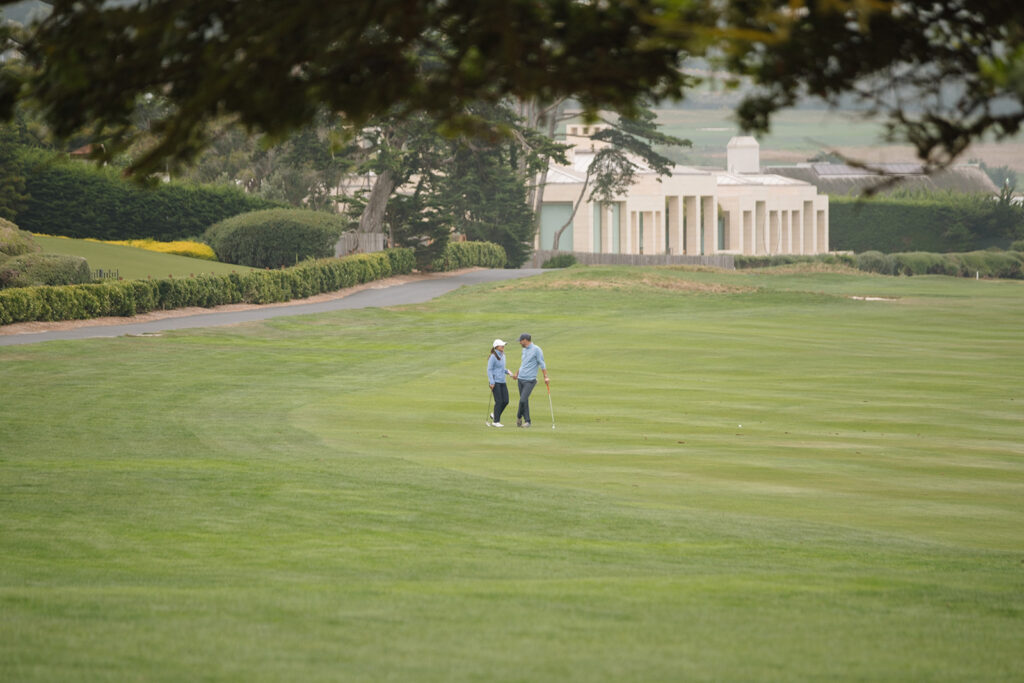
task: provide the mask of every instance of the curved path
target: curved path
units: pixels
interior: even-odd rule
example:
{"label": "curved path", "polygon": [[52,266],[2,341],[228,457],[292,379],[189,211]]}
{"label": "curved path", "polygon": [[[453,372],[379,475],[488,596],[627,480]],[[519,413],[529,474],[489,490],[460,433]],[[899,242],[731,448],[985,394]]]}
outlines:
{"label": "curved path", "polygon": [[467,272],[445,278],[424,280],[378,289],[366,289],[338,299],[314,303],[297,303],[280,306],[271,306],[225,312],[213,312],[181,317],[175,317],[140,323],[83,326],[65,330],[34,333],[0,335],[0,346],[21,345],[49,341],[150,334],[170,330],[227,325],[264,320],[277,317],[314,314],[341,310],[423,303],[463,286],[531,276],[544,272],[539,269],[486,269]]}

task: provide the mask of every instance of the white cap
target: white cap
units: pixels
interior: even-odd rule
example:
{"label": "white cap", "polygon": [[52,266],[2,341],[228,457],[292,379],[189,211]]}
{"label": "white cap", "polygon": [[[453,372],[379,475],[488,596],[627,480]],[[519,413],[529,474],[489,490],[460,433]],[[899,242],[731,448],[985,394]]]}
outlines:
{"label": "white cap", "polygon": [[493,348],[506,345],[506,342],[502,341],[499,337],[498,339],[495,339],[493,345],[492,343],[492,348]]}

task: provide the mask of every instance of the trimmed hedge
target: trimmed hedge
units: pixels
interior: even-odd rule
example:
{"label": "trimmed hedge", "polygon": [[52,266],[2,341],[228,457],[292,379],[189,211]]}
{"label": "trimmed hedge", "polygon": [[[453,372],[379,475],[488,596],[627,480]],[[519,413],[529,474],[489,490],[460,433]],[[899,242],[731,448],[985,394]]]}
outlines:
{"label": "trimmed hedge", "polygon": [[431,264],[430,270],[437,272],[456,270],[464,268],[474,267],[502,268],[506,265],[507,257],[504,248],[497,244],[489,242],[471,241],[463,242],[449,242],[439,257],[435,258]]}
{"label": "trimmed hedge", "polygon": [[100,168],[81,162],[55,161],[51,154],[37,150],[25,150],[18,157],[19,169],[26,179],[26,190],[30,197],[25,208],[16,215],[17,224],[25,231],[71,237],[116,240],[152,238],[163,242],[185,239],[199,235],[211,225],[233,215],[281,205],[228,186],[202,186],[172,182],[147,189],[122,179],[115,169]]}
{"label": "trimmed hedge", "polygon": [[0,264],[0,288],[25,287],[44,285],[69,285],[87,283],[93,279],[86,259],[78,256],[43,253],[27,253],[9,259]]}
{"label": "trimmed hedge", "polygon": [[883,253],[876,251],[869,251],[856,255],[856,268],[863,271],[885,275],[896,275],[896,267],[895,260],[892,255]]}
{"label": "trimmed hedge", "polygon": [[269,209],[237,215],[210,226],[204,233],[204,240],[212,247],[220,261],[260,268],[277,268],[292,265],[309,258],[327,258],[333,256],[335,246],[341,234],[348,226],[348,220],[340,215],[301,209]]}
{"label": "trimmed hedge", "polygon": [[779,254],[775,255],[735,255],[734,260],[735,269],[746,269],[771,267],[801,263],[822,263],[832,265],[844,265],[855,267],[856,265],[853,255],[844,254],[799,255],[791,254]]}
{"label": "trimmed hedge", "polygon": [[559,254],[551,257],[541,264],[541,268],[545,269],[556,268],[565,268],[576,264],[577,260],[575,256],[571,254]]}
{"label": "trimmed hedge", "polygon": [[863,271],[888,275],[920,275],[933,274],[966,277],[978,277],[1009,279],[1024,279],[1024,252],[1014,251],[984,250],[961,253],[906,252],[886,254],[876,251],[869,251],[855,256],[846,254],[754,256],[735,256],[735,268],[741,269],[769,267],[796,263],[817,263],[849,265]]}
{"label": "trimmed hedge", "polygon": [[975,195],[934,194],[904,197],[875,197],[869,200],[832,196],[829,205],[829,237],[831,249],[842,251],[895,253],[912,251],[942,253],[962,252],[993,246],[1009,246],[1013,239],[1024,237],[1024,209],[999,202],[988,196]]}
{"label": "trimmed hedge", "polygon": [[0,290],[0,324],[34,321],[52,321],[94,318],[104,316],[129,316],[154,310],[165,310],[193,306],[209,307],[234,303],[264,304],[284,301],[342,289],[389,276],[410,273],[415,263],[412,249],[393,249],[382,252],[355,255],[343,258],[308,261],[287,269],[258,271],[220,276],[154,280],[137,280],[55,287],[30,287]]}

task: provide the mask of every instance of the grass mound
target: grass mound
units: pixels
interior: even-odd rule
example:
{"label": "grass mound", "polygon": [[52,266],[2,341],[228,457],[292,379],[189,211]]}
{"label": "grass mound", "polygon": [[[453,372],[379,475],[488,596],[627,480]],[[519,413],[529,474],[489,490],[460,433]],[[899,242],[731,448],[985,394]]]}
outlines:
{"label": "grass mound", "polygon": [[107,272],[117,272],[121,279],[157,279],[171,277],[180,278],[203,274],[225,275],[234,272],[242,273],[249,271],[248,267],[146,250],[129,246],[51,236],[36,235],[35,239],[46,252],[73,255],[85,258],[92,269]]}

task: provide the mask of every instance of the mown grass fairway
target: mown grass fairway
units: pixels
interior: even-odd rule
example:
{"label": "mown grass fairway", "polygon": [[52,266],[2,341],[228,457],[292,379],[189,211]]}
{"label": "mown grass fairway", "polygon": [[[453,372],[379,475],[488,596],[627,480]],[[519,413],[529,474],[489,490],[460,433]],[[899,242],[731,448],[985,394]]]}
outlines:
{"label": "mown grass fairway", "polygon": [[134,247],[50,236],[35,235],[34,239],[42,247],[44,252],[73,255],[85,258],[92,270],[117,271],[122,279],[157,279],[204,274],[226,274],[253,270],[248,267],[170,254],[163,254]]}
{"label": "mown grass fairway", "polygon": [[[0,680],[520,680],[1021,680],[1024,675],[1024,291],[1022,283],[830,273],[728,273],[659,269],[575,268],[521,281],[464,289],[430,304],[391,310],[368,310],[166,335],[0,348],[3,394],[0,454]],[[487,428],[485,362],[490,340],[530,331],[548,359],[558,429],[551,430],[546,394],[534,392],[532,430]]]}

